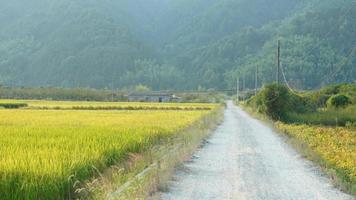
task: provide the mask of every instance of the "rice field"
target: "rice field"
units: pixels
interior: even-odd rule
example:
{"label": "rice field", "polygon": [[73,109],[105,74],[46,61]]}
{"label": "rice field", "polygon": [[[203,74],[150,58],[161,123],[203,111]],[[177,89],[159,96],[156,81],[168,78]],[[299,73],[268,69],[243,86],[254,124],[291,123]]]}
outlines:
{"label": "rice field", "polygon": [[354,130],[342,127],[331,127],[317,126],[301,125],[285,124],[278,121],[277,128],[278,128],[292,137],[306,144],[308,148],[313,151],[318,158],[311,158],[317,161],[324,167],[330,171],[339,178],[344,187],[344,190],[348,191],[353,194],[356,194],[356,131]]}
{"label": "rice field", "polygon": [[[37,106],[61,106],[69,108],[79,105],[102,106],[111,106],[118,103],[80,102],[23,101],[22,101],[28,104],[29,108],[15,109],[0,109],[0,199],[4,200],[11,199],[31,200],[38,199],[66,199],[71,192],[76,181],[84,181],[110,166],[124,161],[130,153],[140,153],[168,138],[174,137],[183,129],[193,124],[209,114],[212,110],[77,110],[33,109]],[[213,110],[219,106],[210,104],[201,105],[195,104],[168,104],[164,106],[208,107]],[[140,103],[119,103],[131,106],[146,106],[153,107],[159,105]]]}

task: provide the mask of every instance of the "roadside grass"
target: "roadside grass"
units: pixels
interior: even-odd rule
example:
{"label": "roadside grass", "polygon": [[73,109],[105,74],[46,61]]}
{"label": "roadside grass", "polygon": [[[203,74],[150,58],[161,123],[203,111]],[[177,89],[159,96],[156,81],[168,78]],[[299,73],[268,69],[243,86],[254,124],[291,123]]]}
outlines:
{"label": "roadside grass", "polygon": [[305,124],[315,125],[336,126],[345,126],[349,124],[353,124],[356,123],[356,105],[348,106],[349,107],[342,109],[343,108],[337,109],[321,109],[317,111],[314,112],[300,113],[291,112],[287,113],[286,120],[284,121],[288,123]]}
{"label": "roadside grass", "polygon": [[96,176],[109,167],[128,159],[129,155],[144,152],[151,147],[177,135],[180,131],[200,120],[214,110],[219,105],[209,105],[215,108],[211,110],[195,110],[191,111],[156,110],[125,111],[109,110],[104,111],[96,110],[45,110],[23,109],[10,110],[6,109],[0,110],[0,163],[0,199],[30,200],[39,199],[67,199],[81,184],[77,184]]}

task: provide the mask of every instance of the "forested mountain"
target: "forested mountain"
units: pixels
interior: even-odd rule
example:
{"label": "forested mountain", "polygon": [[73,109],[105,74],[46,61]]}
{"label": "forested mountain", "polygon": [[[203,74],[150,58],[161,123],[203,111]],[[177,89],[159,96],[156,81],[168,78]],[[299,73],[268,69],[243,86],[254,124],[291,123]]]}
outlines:
{"label": "forested mountain", "polygon": [[[108,81],[114,79],[118,74],[133,68],[135,59],[144,58],[151,54],[145,44],[132,36],[126,24],[120,19],[126,16],[114,15],[119,19],[117,20],[104,12],[110,9],[101,6],[95,1],[32,1],[37,4],[27,5],[26,1],[13,1],[6,6],[0,6],[3,10],[15,15],[2,29],[0,47],[0,71],[3,82],[12,85],[51,86],[104,87],[108,86]],[[14,2],[18,2],[20,4],[14,6]],[[14,13],[23,7],[19,13]]]}
{"label": "forested mountain", "polygon": [[[260,70],[261,78],[260,82],[267,83],[275,80],[275,59],[277,40],[281,40],[282,46],[282,55],[281,60],[286,78],[290,84],[296,88],[303,89],[311,89],[323,86],[323,85],[338,82],[354,82],[356,79],[356,48],[356,25],[355,21],[356,13],[356,7],[349,1],[312,1],[305,9],[281,21],[268,24],[259,29],[251,30],[251,37],[258,37],[262,44],[256,48],[258,51],[254,53],[246,54],[234,64],[242,67],[237,67],[227,73],[228,75],[234,72],[245,75],[249,86],[252,87],[254,80],[254,76],[256,65]],[[237,39],[230,39],[230,43],[233,43]],[[264,37],[266,40],[260,39]]]}
{"label": "forested mountain", "polygon": [[237,76],[244,77],[246,86],[251,88],[254,83],[254,74],[256,65],[260,70],[259,83],[267,83],[275,80],[275,52],[277,40],[281,40],[282,48],[282,62],[286,77],[292,86],[301,89],[315,88],[327,83],[336,82],[354,82],[356,75],[356,52],[351,52],[356,42],[356,7],[351,0],[314,0],[310,1],[296,0],[102,0],[58,0],[9,0],[0,2],[0,84],[8,86],[56,87],[129,88],[139,84],[146,85],[155,90],[172,89],[195,89],[199,87],[217,89],[234,88]]}

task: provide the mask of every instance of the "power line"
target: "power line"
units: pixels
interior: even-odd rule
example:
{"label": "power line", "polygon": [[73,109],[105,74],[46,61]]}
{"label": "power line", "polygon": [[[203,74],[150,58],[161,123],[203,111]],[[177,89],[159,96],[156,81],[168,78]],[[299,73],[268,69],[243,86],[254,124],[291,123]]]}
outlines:
{"label": "power line", "polygon": [[292,93],[297,94],[297,92],[294,92],[296,91],[292,88],[290,86],[286,78],[283,65],[282,64],[281,62],[281,70],[283,78],[285,83],[288,88]]}
{"label": "power line", "polygon": [[288,88],[292,93],[297,94],[290,86],[287,80],[285,75],[283,66],[281,62],[280,61],[280,41],[278,40],[277,61],[278,66],[277,73],[277,83],[279,84],[280,80],[279,82],[280,72],[281,72],[285,83]]}
{"label": "power line", "polygon": [[338,73],[340,72],[342,68],[348,64],[353,54],[356,50],[356,44],[351,50],[344,61],[345,62],[343,62],[338,65],[337,65],[336,69],[331,75],[327,76],[326,80],[324,80],[320,86],[324,85],[325,83],[334,78],[337,74]]}
{"label": "power line", "polygon": [[240,91],[239,80],[240,80],[238,76],[237,81],[236,89],[237,87],[236,92],[237,101],[239,102],[239,89]]}
{"label": "power line", "polygon": [[[338,23],[334,23],[336,24],[323,36],[323,39],[318,42],[317,43],[316,45],[311,48],[312,49],[307,50],[308,53],[304,55],[301,59],[302,60],[304,60],[307,56],[308,55],[318,47],[320,47],[321,43],[328,39],[327,37],[340,25]],[[352,4],[340,18],[346,19],[347,15],[349,15],[349,13],[350,13],[352,9],[355,4]],[[354,3],[356,2],[351,2]]]}
{"label": "power line", "polygon": [[257,95],[257,94],[258,88],[257,90],[258,86],[258,66],[256,66],[255,77],[255,95]]}
{"label": "power line", "polygon": [[[308,53],[303,56],[300,60],[305,60],[307,56],[309,56],[312,51],[313,51],[323,43],[327,38],[339,25],[340,24],[336,23],[335,24],[324,36],[317,44],[307,51]],[[328,76],[327,80],[330,80],[330,77],[333,78],[349,61],[353,52],[356,50],[356,46],[354,46],[351,51],[348,55],[346,61],[340,65],[334,73],[330,76]],[[339,19],[341,18],[343,19],[347,17],[355,4],[351,4],[351,5],[346,11]],[[283,68],[282,74],[287,86],[290,90],[294,92],[294,91],[290,86],[286,79]],[[322,85],[326,82],[324,81],[320,84]],[[352,3],[356,3],[355,1],[352,1]]]}
{"label": "power line", "polygon": [[277,62],[276,60],[277,64],[277,72],[276,79],[278,85],[280,81],[280,40],[278,40],[277,53]]}

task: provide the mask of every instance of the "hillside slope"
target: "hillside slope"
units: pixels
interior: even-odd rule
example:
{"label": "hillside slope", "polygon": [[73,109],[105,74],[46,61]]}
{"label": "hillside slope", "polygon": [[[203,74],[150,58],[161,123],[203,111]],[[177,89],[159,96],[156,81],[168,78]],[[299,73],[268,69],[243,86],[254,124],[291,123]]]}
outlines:
{"label": "hillside slope", "polygon": [[276,40],[280,39],[282,43],[282,60],[286,76],[292,86],[302,89],[312,89],[324,84],[336,82],[354,82],[356,75],[355,62],[356,52],[351,52],[356,42],[354,35],[356,31],[356,24],[352,21],[356,16],[356,10],[351,0],[336,1],[328,0],[299,1],[295,0],[121,0],[106,0],[99,2],[95,0],[59,1],[16,0],[1,3],[0,14],[0,84],[11,86],[37,86],[108,88],[129,88],[139,84],[147,85],[153,89],[194,89],[199,87],[218,89],[234,88],[236,76],[245,76],[247,87],[254,87],[254,72],[257,65],[260,69],[259,83],[268,83],[274,80]]}
{"label": "hillside slope", "polygon": [[[37,86],[89,87],[104,88],[123,72],[133,68],[135,59],[145,58],[151,54],[145,44],[133,36],[124,20],[125,15],[113,17],[106,13],[109,9],[99,5],[96,1],[63,1],[59,3],[55,1],[49,2],[38,1],[37,5],[28,5],[18,0],[7,4],[9,6],[2,9],[14,15],[10,21],[5,18],[1,18],[6,26],[1,32],[0,51],[0,72],[2,81],[6,84],[18,86],[26,85]],[[27,11],[26,6],[33,8]],[[19,5],[14,5],[17,1]],[[20,8],[24,7],[23,12]]]}

